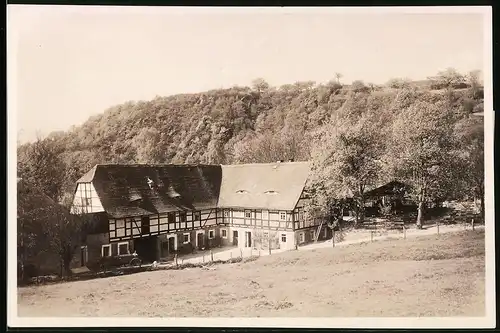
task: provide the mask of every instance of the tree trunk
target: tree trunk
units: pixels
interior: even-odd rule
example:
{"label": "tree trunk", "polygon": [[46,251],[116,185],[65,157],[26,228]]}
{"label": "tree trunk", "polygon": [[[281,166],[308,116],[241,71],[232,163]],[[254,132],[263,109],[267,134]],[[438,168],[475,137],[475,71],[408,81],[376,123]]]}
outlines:
{"label": "tree trunk", "polygon": [[483,223],[485,223],[485,214],[484,197],[484,193],[483,193],[480,198],[480,202],[481,216]]}
{"label": "tree trunk", "polygon": [[422,229],[422,225],[424,208],[424,203],[423,198],[420,198],[419,200],[418,207],[418,211],[416,225],[417,229]]}

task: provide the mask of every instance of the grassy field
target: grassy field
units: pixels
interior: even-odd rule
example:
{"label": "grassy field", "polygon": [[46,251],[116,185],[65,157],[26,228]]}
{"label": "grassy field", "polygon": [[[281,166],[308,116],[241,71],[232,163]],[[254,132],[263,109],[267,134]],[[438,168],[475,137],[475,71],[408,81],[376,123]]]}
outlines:
{"label": "grassy field", "polygon": [[131,275],[18,289],[18,312],[20,316],[97,316],[204,317],[271,317],[298,316],[303,317],[394,316],[483,316],[485,312],[485,262],[484,231],[465,231],[456,233],[419,237],[412,239],[384,241],[347,246],[342,248],[327,248],[308,251],[293,251],[260,258],[251,262],[213,266],[214,270],[204,270],[199,268],[145,272]]}

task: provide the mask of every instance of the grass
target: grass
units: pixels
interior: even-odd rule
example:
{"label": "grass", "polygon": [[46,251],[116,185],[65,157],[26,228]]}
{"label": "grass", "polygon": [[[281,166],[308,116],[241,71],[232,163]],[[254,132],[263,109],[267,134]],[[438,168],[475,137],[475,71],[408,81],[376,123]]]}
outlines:
{"label": "grass", "polygon": [[18,308],[20,316],[58,316],[195,317],[250,317],[305,316],[328,317],[371,316],[483,316],[485,312],[484,259],[484,231],[464,231],[455,233],[352,245],[333,249],[325,248],[308,251],[293,251],[260,258],[254,261],[212,266],[213,270],[204,270],[196,267],[179,270],[161,270],[108,278],[18,289]]}

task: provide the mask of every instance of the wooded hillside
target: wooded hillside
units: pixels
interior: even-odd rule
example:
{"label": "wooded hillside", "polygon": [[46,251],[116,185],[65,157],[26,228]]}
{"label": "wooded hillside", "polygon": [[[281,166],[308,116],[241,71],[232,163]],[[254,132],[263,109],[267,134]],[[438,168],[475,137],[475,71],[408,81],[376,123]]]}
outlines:
{"label": "wooded hillside", "polygon": [[[270,162],[289,159],[302,160],[314,159],[313,153],[319,142],[327,142],[332,133],[325,133],[326,125],[337,122],[348,135],[352,131],[366,134],[366,129],[358,126],[361,115],[366,124],[378,124],[371,134],[375,139],[387,141],[384,135],[399,114],[420,103],[428,105],[439,105],[440,113],[453,115],[452,122],[442,126],[453,126],[483,108],[483,94],[477,71],[464,76],[451,68],[426,81],[413,82],[402,79],[394,79],[382,86],[355,81],[350,85],[342,85],[341,75],[327,83],[299,82],[275,88],[270,86],[262,79],[256,79],[251,87],[236,87],[193,94],[158,97],[150,101],[129,102],[111,107],[98,116],[91,117],[83,125],[64,132],[57,132],[38,142],[23,145],[18,148],[19,164],[19,176],[31,178],[35,177],[43,189],[60,186],[62,190],[52,190],[48,195],[58,200],[71,197],[77,179],[97,163],[219,163]],[[33,153],[37,145],[42,145],[53,153],[54,161],[36,166],[43,158],[33,159]],[[372,157],[380,160],[382,154]]]}

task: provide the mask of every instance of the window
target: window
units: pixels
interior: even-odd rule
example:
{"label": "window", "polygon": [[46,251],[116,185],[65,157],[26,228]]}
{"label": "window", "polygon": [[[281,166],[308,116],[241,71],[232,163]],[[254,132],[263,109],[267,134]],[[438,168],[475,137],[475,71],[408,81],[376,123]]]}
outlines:
{"label": "window", "polygon": [[179,214],[179,218],[180,222],[186,222],[186,213],[184,212],[180,212]]}
{"label": "window", "polygon": [[245,218],[251,218],[251,211],[245,211]]}
{"label": "window", "polygon": [[225,229],[221,229],[221,232],[222,238],[227,238],[227,230]]}
{"label": "window", "polygon": [[282,221],[286,221],[286,212],[280,212],[280,220]]}
{"label": "window", "polygon": [[112,255],[111,250],[111,245],[109,244],[105,244],[107,245],[102,245],[101,254],[102,257],[110,257]]}
{"label": "window", "polygon": [[190,243],[190,233],[184,233],[183,236],[183,243],[185,244]]}
{"label": "window", "polygon": [[175,223],[175,212],[169,212],[167,215],[168,223]]}
{"label": "window", "polygon": [[150,220],[149,216],[142,216],[141,219],[141,230],[142,234],[149,234],[150,232]]}
{"label": "window", "polygon": [[268,237],[269,239],[269,233],[267,232],[263,232],[263,238],[267,239]]}
{"label": "window", "polygon": [[286,234],[281,234],[281,242],[286,243],[287,237],[286,239]]}
{"label": "window", "polygon": [[229,217],[229,210],[224,210],[223,213],[224,217]]}
{"label": "window", "polygon": [[91,199],[86,197],[83,197],[82,200],[82,205],[85,206],[91,206]]}
{"label": "window", "polygon": [[314,240],[315,238],[315,231],[314,230],[310,230],[310,234],[311,240]]}
{"label": "window", "polygon": [[201,219],[201,213],[198,211],[197,211],[193,213],[193,220],[196,221],[200,221]]}
{"label": "window", "polygon": [[302,231],[302,233],[299,233],[299,242],[302,243],[305,241],[305,235]]}
{"label": "window", "polygon": [[125,255],[130,253],[129,250],[129,243],[127,242],[121,242],[123,243],[118,243],[118,255]]}
{"label": "window", "polygon": [[213,230],[209,230],[209,237],[207,238],[211,239],[215,238],[215,231]]}

